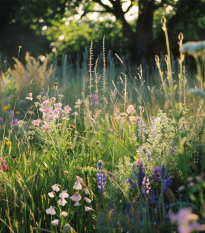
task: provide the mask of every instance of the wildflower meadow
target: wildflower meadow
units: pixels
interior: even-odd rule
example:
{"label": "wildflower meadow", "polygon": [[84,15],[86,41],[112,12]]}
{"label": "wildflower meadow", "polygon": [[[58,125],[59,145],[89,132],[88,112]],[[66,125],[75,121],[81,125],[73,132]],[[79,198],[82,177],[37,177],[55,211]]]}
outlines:
{"label": "wildflower meadow", "polygon": [[[42,62],[26,53],[24,64],[16,58],[14,68],[9,67],[2,72],[0,78],[0,233],[56,232],[117,232],[189,233],[205,231],[205,105],[204,101],[205,93],[205,41],[183,43],[183,32],[178,37],[180,56],[175,59],[170,51],[165,16],[161,20],[166,40],[166,55],[155,56],[155,66],[151,73],[146,67],[129,64],[124,57],[106,51],[105,38],[102,39],[102,53],[98,55],[93,50],[92,40],[89,51],[85,50],[82,63],[76,61],[78,68],[74,68],[67,61],[67,57],[63,55],[61,67],[56,58],[51,61],[47,55]],[[194,74],[185,63],[185,54],[189,54],[195,62],[197,70]]]}

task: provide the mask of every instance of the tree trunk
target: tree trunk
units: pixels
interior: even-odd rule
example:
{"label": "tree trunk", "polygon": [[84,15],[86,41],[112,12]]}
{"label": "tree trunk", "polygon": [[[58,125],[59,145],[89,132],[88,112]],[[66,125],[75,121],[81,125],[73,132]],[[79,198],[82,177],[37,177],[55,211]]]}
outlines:
{"label": "tree trunk", "polygon": [[153,18],[154,4],[155,0],[139,0],[139,16],[137,21],[136,32],[136,54],[137,60],[141,62],[143,60],[145,60],[148,55],[151,51],[150,50],[149,45],[153,38],[152,27],[153,22]]}

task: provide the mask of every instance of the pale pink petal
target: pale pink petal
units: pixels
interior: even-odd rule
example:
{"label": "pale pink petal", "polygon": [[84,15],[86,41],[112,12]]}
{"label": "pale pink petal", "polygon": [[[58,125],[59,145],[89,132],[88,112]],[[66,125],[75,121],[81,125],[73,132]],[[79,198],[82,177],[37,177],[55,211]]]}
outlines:
{"label": "pale pink petal", "polygon": [[66,191],[62,191],[59,195],[59,196],[61,199],[66,198],[70,197],[69,196],[67,193],[67,189]]}
{"label": "pale pink petal", "polygon": [[51,206],[50,207],[50,208],[46,210],[47,215],[48,214],[55,215],[56,213],[55,209]]}
{"label": "pale pink petal", "polygon": [[64,205],[68,202],[64,199],[61,199],[58,201],[59,205],[66,206]]}
{"label": "pale pink petal", "polygon": [[88,196],[89,192],[88,188],[85,188],[84,192],[85,190],[85,194],[87,194]]}
{"label": "pale pink petal", "polygon": [[50,222],[55,226],[58,225],[59,221],[60,220],[56,219]]}
{"label": "pale pink petal", "polygon": [[90,198],[85,197],[85,201],[90,204],[92,201],[93,200],[88,199]]}
{"label": "pale pink petal", "polygon": [[63,211],[59,214],[62,216],[67,216],[69,214],[67,212]]}
{"label": "pale pink petal", "polygon": [[86,206],[85,206],[85,210],[86,212],[94,209],[91,208]]}
{"label": "pale pink petal", "polygon": [[53,191],[58,192],[60,190],[59,186],[61,185],[58,184],[56,184],[52,186]]}
{"label": "pale pink petal", "polygon": [[54,198],[55,197],[54,192],[49,192],[48,195],[49,197]]}
{"label": "pale pink petal", "polygon": [[76,203],[75,202],[74,206],[79,206],[80,204],[77,200]]}

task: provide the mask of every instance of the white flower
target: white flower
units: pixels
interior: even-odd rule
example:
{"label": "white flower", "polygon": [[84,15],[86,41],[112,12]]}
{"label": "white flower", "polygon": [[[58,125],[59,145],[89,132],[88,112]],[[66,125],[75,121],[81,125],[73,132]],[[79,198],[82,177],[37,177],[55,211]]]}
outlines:
{"label": "white flower", "polygon": [[88,188],[85,188],[84,192],[85,190],[85,194],[87,194],[88,196],[89,192]]}
{"label": "white flower", "polygon": [[86,206],[85,206],[85,210],[86,212],[94,209],[91,208]]}
{"label": "white flower", "polygon": [[85,201],[90,204],[92,201],[93,200],[88,199],[90,198],[85,197]]}
{"label": "white flower", "polygon": [[49,197],[54,198],[55,197],[54,192],[49,192],[48,195]]}
{"label": "white flower", "polygon": [[64,199],[61,199],[58,201],[59,205],[66,206],[64,205],[68,202]]}
{"label": "white flower", "polygon": [[69,214],[67,212],[63,211],[59,214],[62,216],[67,216]]}
{"label": "white flower", "polygon": [[65,192],[67,192],[67,189],[66,191],[62,191],[59,195],[59,196],[61,199],[66,198],[68,198],[69,195]]}
{"label": "white flower", "polygon": [[60,220],[56,219],[50,222],[55,226],[58,225],[59,221]]}
{"label": "white flower", "polygon": [[75,202],[74,206],[79,206],[80,204],[77,200],[76,203]]}
{"label": "white flower", "polygon": [[73,188],[73,189],[80,190],[82,189],[82,185],[77,181],[76,183],[75,181],[75,184]]}
{"label": "white flower", "polygon": [[56,184],[52,186],[53,191],[58,192],[60,190],[59,186],[61,185],[58,184]]}
{"label": "white flower", "polygon": [[46,210],[47,215],[48,214],[55,215],[56,213],[56,212],[52,206],[50,206],[50,208]]}

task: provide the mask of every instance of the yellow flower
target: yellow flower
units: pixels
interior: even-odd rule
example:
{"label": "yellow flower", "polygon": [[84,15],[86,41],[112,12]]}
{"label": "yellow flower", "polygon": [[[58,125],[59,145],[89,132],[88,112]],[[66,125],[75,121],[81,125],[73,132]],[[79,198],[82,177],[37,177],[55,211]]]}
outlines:
{"label": "yellow flower", "polygon": [[16,111],[16,115],[19,115],[21,113],[18,111]]}
{"label": "yellow flower", "polygon": [[7,105],[9,106],[5,106],[4,109],[5,112],[8,112],[9,107],[10,109],[10,104]]}
{"label": "yellow flower", "polygon": [[12,143],[10,142],[6,142],[7,147],[8,146],[12,145]]}

